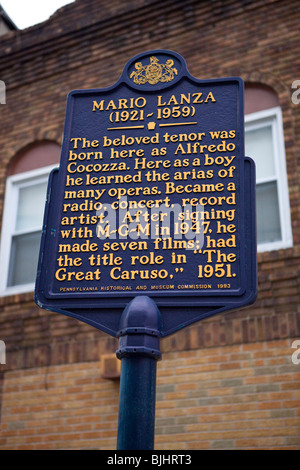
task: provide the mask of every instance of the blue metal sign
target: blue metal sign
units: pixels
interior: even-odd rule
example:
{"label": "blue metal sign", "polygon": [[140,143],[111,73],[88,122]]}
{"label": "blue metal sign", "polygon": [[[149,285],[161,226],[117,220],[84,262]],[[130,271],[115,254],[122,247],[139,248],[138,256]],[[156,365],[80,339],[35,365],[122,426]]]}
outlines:
{"label": "blue metal sign", "polygon": [[239,78],[199,80],[191,76],[182,57],[173,51],[156,50],[138,55],[128,62],[119,81],[110,88],[72,91],[68,98],[60,167],[52,172],[49,182],[35,294],[35,300],[39,306],[77,318],[114,336],[118,335],[121,314],[128,303],[137,296],[148,296],[155,302],[162,315],[161,336],[165,336],[203,318],[252,303],[256,295],[255,170],[253,160],[244,156],[243,81]]}

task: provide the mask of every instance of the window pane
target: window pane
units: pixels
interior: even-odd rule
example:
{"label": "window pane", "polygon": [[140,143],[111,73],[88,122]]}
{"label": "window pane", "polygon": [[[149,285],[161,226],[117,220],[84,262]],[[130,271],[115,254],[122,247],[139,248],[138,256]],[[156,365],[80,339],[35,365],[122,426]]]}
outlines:
{"label": "window pane", "polygon": [[23,284],[35,282],[36,275],[40,242],[41,232],[36,232],[31,234],[21,235],[13,237],[12,242],[12,246],[10,260],[10,264],[8,280],[8,287]]}
{"label": "window pane", "polygon": [[272,133],[272,129],[271,125],[257,129],[253,130],[246,130],[245,137],[245,141],[246,155],[250,157],[255,161],[256,165],[256,175],[258,181],[260,178],[271,177],[275,176],[275,170],[273,148]]}
{"label": "window pane", "polygon": [[45,203],[47,185],[47,181],[41,183],[33,185],[20,188],[19,193],[19,200],[16,223],[16,230],[24,230],[32,228],[41,227],[42,225]]}
{"label": "window pane", "polygon": [[277,241],[281,240],[280,216],[279,212],[277,185],[275,181],[270,183],[262,184],[256,186],[257,212],[257,238],[258,243],[264,243]]}

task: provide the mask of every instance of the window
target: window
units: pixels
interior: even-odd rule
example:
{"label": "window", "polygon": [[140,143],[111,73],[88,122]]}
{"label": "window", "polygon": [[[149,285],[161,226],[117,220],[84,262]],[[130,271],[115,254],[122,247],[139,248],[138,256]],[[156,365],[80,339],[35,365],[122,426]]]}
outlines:
{"label": "window", "polygon": [[49,173],[53,167],[51,166],[11,176],[7,179],[7,183],[4,212],[2,236],[0,254],[0,267],[1,271],[0,282],[0,293],[10,294],[23,292],[33,290],[35,281],[42,225],[45,203],[47,186]]}
{"label": "window", "polygon": [[0,295],[8,295],[17,293],[33,291],[35,282],[41,233],[48,180],[50,171],[58,166],[60,155],[60,147],[57,143],[49,141],[40,141],[30,145],[20,151],[11,162],[8,171],[2,227],[0,249]]}
{"label": "window", "polygon": [[246,155],[252,158],[256,164],[256,194],[257,216],[257,231],[258,251],[265,251],[278,249],[292,246],[292,236],[286,167],[284,143],[282,120],[281,111],[280,107],[277,106],[272,108],[259,111],[246,115],[245,122],[245,145]]}

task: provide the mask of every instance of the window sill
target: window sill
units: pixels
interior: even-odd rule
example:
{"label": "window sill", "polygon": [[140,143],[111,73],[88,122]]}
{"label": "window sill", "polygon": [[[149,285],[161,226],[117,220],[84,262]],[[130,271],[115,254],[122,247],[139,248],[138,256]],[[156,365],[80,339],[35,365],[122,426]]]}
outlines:
{"label": "window sill", "polygon": [[[290,245],[291,246],[287,246],[274,249],[266,251],[258,251],[257,256],[257,260],[259,265],[260,265],[265,262],[274,262],[272,261],[291,259],[291,258],[298,257],[300,254],[300,247]],[[261,269],[261,267],[258,268]]]}
{"label": "window sill", "polygon": [[271,243],[266,243],[258,245],[257,250],[258,253],[264,253],[274,251],[284,250],[289,248],[293,248],[293,244],[292,241],[288,240],[284,241],[280,241]]}
{"label": "window sill", "polygon": [[28,302],[33,301],[34,293],[34,284],[28,284],[26,285],[20,286],[9,288],[8,288],[4,291],[0,291],[0,305],[6,305],[23,302]]}

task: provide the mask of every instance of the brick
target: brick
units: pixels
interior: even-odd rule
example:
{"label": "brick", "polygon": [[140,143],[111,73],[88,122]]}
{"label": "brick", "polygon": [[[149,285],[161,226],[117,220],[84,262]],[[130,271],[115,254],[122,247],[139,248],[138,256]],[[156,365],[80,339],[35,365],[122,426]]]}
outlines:
{"label": "brick", "polygon": [[235,448],[234,447],[234,441],[232,440],[215,440],[217,441],[212,441],[210,445],[210,448],[214,450],[229,449]]}
{"label": "brick", "polygon": [[257,448],[258,446],[259,440],[257,439],[237,439],[235,443],[235,448],[241,448],[245,447],[249,449],[250,448]]}

